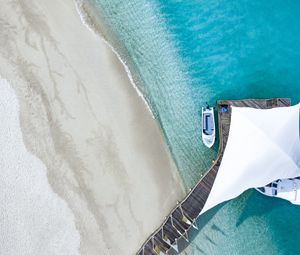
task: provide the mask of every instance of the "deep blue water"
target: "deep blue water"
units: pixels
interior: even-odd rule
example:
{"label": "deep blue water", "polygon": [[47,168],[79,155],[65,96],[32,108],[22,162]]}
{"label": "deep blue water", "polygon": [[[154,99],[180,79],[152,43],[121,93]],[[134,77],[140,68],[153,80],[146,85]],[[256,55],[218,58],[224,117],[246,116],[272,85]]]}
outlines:
{"label": "deep blue water", "polygon": [[[195,184],[216,155],[217,145],[211,150],[206,149],[201,142],[200,108],[206,101],[212,104],[218,99],[262,98],[277,97],[291,97],[293,103],[300,102],[300,1],[264,0],[204,0],[174,1],[160,0],[90,0],[105,23],[107,36],[126,61],[132,72],[139,88],[144,94],[160,126],[182,178],[187,188]],[[238,198],[222,205],[201,217],[198,224],[203,227],[199,232],[193,234],[193,242],[185,251],[190,254],[300,254],[300,207],[293,206],[287,202],[265,197],[252,190],[246,192]]]}

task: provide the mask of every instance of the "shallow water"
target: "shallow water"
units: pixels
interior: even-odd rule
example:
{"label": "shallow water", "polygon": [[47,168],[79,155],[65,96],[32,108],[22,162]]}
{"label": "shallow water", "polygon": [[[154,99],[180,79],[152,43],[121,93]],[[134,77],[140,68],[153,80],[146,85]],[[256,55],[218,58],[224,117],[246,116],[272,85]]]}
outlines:
{"label": "shallow water", "polygon": [[[145,0],[122,1],[118,0],[90,0],[105,23],[110,39],[130,68],[139,88],[143,93],[160,125],[186,187],[190,187],[196,183],[200,176],[209,166],[216,155],[217,143],[213,150],[205,149],[201,141],[200,108],[206,101],[212,104],[218,99],[262,98],[275,97],[291,97],[293,103],[300,101],[300,22],[300,1],[232,0],[191,0],[187,1]],[[265,197],[254,191],[248,191],[240,197],[217,208],[200,219],[198,224],[203,225],[202,231],[194,234],[192,245],[193,250],[192,254],[297,254],[300,247],[300,235],[298,231],[300,220],[300,207],[293,206],[287,202]]]}

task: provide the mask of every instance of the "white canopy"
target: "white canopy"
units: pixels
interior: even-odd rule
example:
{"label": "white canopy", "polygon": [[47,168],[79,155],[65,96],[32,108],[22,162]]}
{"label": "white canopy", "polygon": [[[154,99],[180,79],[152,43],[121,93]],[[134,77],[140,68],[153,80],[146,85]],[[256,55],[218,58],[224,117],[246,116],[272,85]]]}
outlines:
{"label": "white canopy", "polygon": [[283,107],[264,110],[260,109],[237,107],[232,107],[231,123],[228,141],[226,146],[221,164],[212,189],[201,214],[213,207],[223,202],[236,197],[249,188],[262,187],[277,179],[290,178],[300,176],[300,152],[299,129],[299,112],[300,104],[289,107]]}

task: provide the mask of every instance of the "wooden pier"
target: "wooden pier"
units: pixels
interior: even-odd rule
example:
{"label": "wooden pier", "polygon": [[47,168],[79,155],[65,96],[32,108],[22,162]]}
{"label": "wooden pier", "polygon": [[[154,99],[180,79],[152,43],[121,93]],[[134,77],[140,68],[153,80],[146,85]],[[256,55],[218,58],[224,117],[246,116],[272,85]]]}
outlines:
{"label": "wooden pier", "polygon": [[171,249],[178,252],[178,248],[177,243],[179,239],[183,238],[188,241],[188,230],[192,227],[197,228],[195,223],[209,195],[218,171],[221,162],[228,138],[231,118],[231,106],[244,107],[249,107],[261,109],[265,109],[288,106],[291,104],[290,99],[282,98],[275,98],[273,99],[257,99],[235,100],[221,100],[217,102],[219,137],[220,141],[218,155],[214,163],[209,170],[199,181],[196,185],[187,195],[183,201],[177,204],[175,208],[171,211],[169,215],[162,224],[145,242],[137,253],[137,255],[156,255],[167,254]]}

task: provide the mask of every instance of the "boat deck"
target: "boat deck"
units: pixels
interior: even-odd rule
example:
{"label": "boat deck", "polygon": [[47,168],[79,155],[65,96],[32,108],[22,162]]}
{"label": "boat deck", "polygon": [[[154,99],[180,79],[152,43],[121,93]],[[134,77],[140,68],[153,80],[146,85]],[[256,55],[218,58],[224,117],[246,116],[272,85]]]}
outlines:
{"label": "boat deck", "polygon": [[234,100],[221,100],[217,102],[219,137],[220,141],[218,155],[212,166],[187,195],[184,200],[177,204],[159,228],[154,232],[150,236],[145,242],[137,253],[137,255],[151,255],[166,254],[171,249],[176,249],[178,240],[182,238],[188,240],[188,231],[193,225],[202,210],[211,190],[221,162],[228,138],[231,118],[231,110],[230,106],[245,107],[249,107],[261,109],[265,109],[288,106],[291,104],[290,99],[284,98],[276,98],[272,99],[256,99]]}

